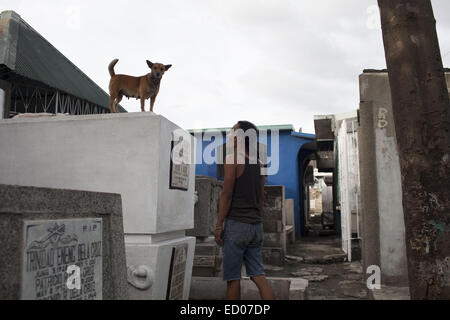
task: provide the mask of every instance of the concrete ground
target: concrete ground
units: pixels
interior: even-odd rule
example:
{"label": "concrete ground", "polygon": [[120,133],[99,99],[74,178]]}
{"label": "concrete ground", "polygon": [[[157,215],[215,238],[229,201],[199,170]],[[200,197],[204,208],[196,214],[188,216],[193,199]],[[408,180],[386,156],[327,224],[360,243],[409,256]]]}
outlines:
{"label": "concrete ground", "polygon": [[266,275],[270,277],[299,277],[309,280],[308,295],[308,300],[365,300],[369,299],[360,261],[346,262],[346,256],[341,248],[341,241],[340,237],[334,236],[320,237],[305,237],[288,246],[287,251],[286,260],[283,267],[273,266],[265,266]]}

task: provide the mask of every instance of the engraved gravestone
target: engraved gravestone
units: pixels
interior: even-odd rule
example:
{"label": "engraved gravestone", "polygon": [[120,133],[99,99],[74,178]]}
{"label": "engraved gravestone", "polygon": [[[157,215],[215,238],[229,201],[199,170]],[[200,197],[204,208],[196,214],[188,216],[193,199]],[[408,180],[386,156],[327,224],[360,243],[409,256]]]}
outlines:
{"label": "engraved gravestone", "polygon": [[89,219],[55,220],[38,221],[34,220],[24,221],[24,240],[21,299],[31,300],[98,300],[102,299],[102,219],[96,218]]}
{"label": "engraved gravestone", "polygon": [[185,278],[185,274],[187,257],[188,245],[184,244],[173,248],[169,275],[169,279],[167,297],[168,300],[179,300],[183,299],[183,295]]}
{"label": "engraved gravestone", "polygon": [[[109,114],[95,115],[69,116],[56,119],[51,118],[0,120],[0,150],[8,150],[0,153],[0,184],[24,184],[47,187],[103,192],[100,197],[92,196],[89,203],[84,202],[81,208],[84,212],[80,213],[78,202],[70,197],[65,197],[71,204],[70,211],[62,204],[58,210],[49,211],[47,207],[59,202],[59,197],[48,197],[40,210],[48,215],[31,214],[37,210],[25,211],[18,210],[14,221],[7,221],[4,228],[0,209],[0,244],[4,240],[11,246],[8,250],[0,248],[0,279],[3,279],[2,268],[4,253],[16,251],[22,258],[23,220],[40,220],[90,218],[103,218],[102,260],[103,268],[102,299],[111,299],[117,293],[128,293],[132,299],[155,300],[166,299],[172,248],[183,243],[188,243],[183,299],[188,299],[196,238],[185,236],[185,230],[193,228],[194,220],[195,162],[190,158],[194,156],[194,137],[164,117],[153,114],[129,113],[113,115]],[[127,282],[127,267],[130,267],[130,284],[118,291],[112,290],[110,283],[119,274],[110,267],[119,264],[124,267],[124,278]],[[98,210],[99,201],[108,195],[123,212],[123,221],[116,223],[114,215],[104,209]],[[111,239],[119,241],[118,227],[122,227],[120,241],[124,240],[123,231],[126,236],[126,262],[119,261],[123,254],[114,254]],[[8,285],[20,292],[22,269],[14,271],[20,276]],[[23,266],[20,257],[14,256],[15,261],[4,270]],[[174,166],[169,172],[172,154],[189,160],[180,163],[173,159]],[[12,229],[18,234],[13,242],[7,236],[11,223],[15,224]],[[37,131],[41,139],[30,140]],[[6,210],[4,219],[10,219]],[[180,148],[184,144],[190,148]],[[168,180],[172,171],[172,181]],[[175,144],[171,150],[171,141]]]}
{"label": "engraved gravestone", "polygon": [[191,148],[190,143],[188,139],[183,139],[183,136],[176,131],[173,134],[173,139],[171,143],[170,173],[169,180],[170,178],[170,184],[169,182],[170,189],[177,189],[187,191],[189,186],[190,153]]}
{"label": "engraved gravestone", "polygon": [[125,252],[121,200],[121,196],[117,194],[6,185],[0,185],[0,299],[45,300],[128,299]]}

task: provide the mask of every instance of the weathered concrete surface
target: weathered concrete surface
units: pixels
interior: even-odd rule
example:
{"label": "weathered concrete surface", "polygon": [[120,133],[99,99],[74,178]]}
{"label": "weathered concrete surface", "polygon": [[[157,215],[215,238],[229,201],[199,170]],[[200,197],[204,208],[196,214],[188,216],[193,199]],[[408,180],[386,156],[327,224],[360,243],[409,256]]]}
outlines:
{"label": "weathered concrete surface", "polygon": [[[289,300],[289,296],[291,280],[287,278],[267,278],[268,281],[275,295],[277,300]],[[241,300],[260,300],[260,296],[259,291],[255,283],[253,283],[250,279],[246,277],[241,282]]]}
{"label": "weathered concrete surface", "polygon": [[192,237],[184,237],[184,231],[177,235],[164,240],[159,240],[154,243],[148,243],[148,237],[141,238],[126,236],[126,254],[127,266],[144,266],[150,269],[151,274],[147,274],[148,279],[152,281],[152,285],[147,289],[144,290],[138,289],[130,284],[128,286],[130,299],[135,300],[166,300],[166,296],[168,287],[170,266],[174,247],[179,246],[187,246],[186,263],[184,271],[182,298],[184,300],[188,299],[190,288],[193,266],[194,254],[196,239]]}
{"label": "weathered concrete surface", "polygon": [[284,260],[283,259],[284,255],[281,247],[268,247],[264,246],[262,249],[263,261],[266,264],[278,266],[283,265]]}
{"label": "weathered concrete surface", "polygon": [[217,245],[213,237],[203,240],[197,240],[195,251],[193,268],[192,275],[198,277],[220,277],[222,270],[222,248]]}
{"label": "weathered concrete surface", "polygon": [[376,300],[411,300],[410,296],[409,287],[384,286],[383,286],[379,289],[369,290],[369,294],[371,299]]}
{"label": "weathered concrete surface", "polygon": [[295,225],[294,208],[294,199],[285,199],[285,209],[286,225],[290,225],[294,226]]}
{"label": "weathered concrete surface", "polygon": [[[363,269],[360,262],[329,261],[326,257],[334,255],[337,249],[341,250],[340,248],[341,242],[339,237],[333,237],[306,237],[289,246],[287,250],[286,261],[283,267],[274,268],[265,266],[265,272],[268,277],[279,277],[283,278],[298,277],[309,280],[307,295],[309,300],[364,300],[368,299],[368,293],[364,278]],[[314,256],[317,263],[305,263],[304,258],[296,255],[306,251],[306,255]],[[304,245],[305,239],[308,244]]]}
{"label": "weathered concrete surface", "polygon": [[360,102],[360,129],[358,133],[360,160],[360,192],[361,208],[361,232],[362,254],[362,261],[365,271],[370,265],[380,265],[380,223],[378,215],[378,200],[376,170],[373,169],[376,167],[375,144],[375,134],[373,130],[363,128],[372,128],[373,124],[373,102]]}
{"label": "weathered concrete surface", "polygon": [[[363,259],[381,267],[381,280],[383,284],[391,284],[404,285],[408,284],[407,269],[404,220],[402,202],[402,192],[399,160],[397,149],[389,83],[387,73],[365,73],[360,76],[360,98],[361,102],[360,109],[361,125],[360,144],[361,186],[365,193],[361,195],[363,228],[364,232],[362,239],[371,243],[373,247],[364,246]],[[367,177],[372,175],[375,180],[368,180]],[[367,207],[375,202],[376,206],[369,208]],[[365,261],[364,266],[370,266]],[[367,150],[368,145],[371,149]]]}
{"label": "weathered concrete surface", "polygon": [[[264,217],[263,227],[264,231],[264,238],[263,257],[264,263],[274,265],[282,265],[286,249],[286,218],[284,204],[284,186],[265,186]],[[202,242],[207,242],[209,237],[213,237],[213,233],[217,221],[219,200],[223,183],[214,178],[202,176],[196,176],[196,190],[198,193],[198,200],[195,206],[194,213],[194,228],[187,231],[187,235],[193,236],[197,237],[198,245]],[[194,273],[197,275],[205,275],[209,274],[217,276],[220,269],[217,265],[214,269],[207,270],[206,266],[198,266],[194,263]],[[219,257],[214,261],[221,262],[220,253]],[[204,254],[197,253],[197,249],[195,255],[204,256]],[[292,227],[292,234],[295,238],[295,233]],[[201,262],[200,257],[194,261]],[[208,259],[212,262],[212,257]],[[292,215],[291,220],[294,220]]]}
{"label": "weathered concrete surface", "polygon": [[286,253],[286,218],[284,205],[285,199],[285,193],[284,186],[265,186],[264,191],[264,220],[263,224],[264,234],[264,247],[263,251],[264,263],[275,265],[279,265],[283,264],[284,257]]}
{"label": "weathered concrete surface", "polygon": [[226,282],[221,279],[223,278],[215,277],[194,277],[193,275],[190,289],[189,300],[224,300],[226,292],[227,286]]}
{"label": "weathered concrete surface", "polygon": [[294,199],[285,199],[284,205],[285,211],[285,215],[286,223],[285,227],[286,231],[286,244],[295,242],[295,220],[294,203]]}
{"label": "weathered concrete surface", "polygon": [[142,113],[88,115],[30,119],[17,119],[0,120],[0,183],[118,193],[122,195],[124,222],[124,230],[126,234],[155,234],[193,228],[194,207],[195,164],[189,166],[189,181],[188,192],[169,188],[171,145],[173,132],[181,129],[176,125],[163,117],[152,113]]}
{"label": "weathered concrete surface", "polygon": [[187,168],[187,190],[170,189],[172,143],[175,135],[182,135],[185,143],[191,143],[184,154],[193,154],[194,143],[191,135],[164,117],[151,113],[140,113],[88,115],[30,119],[18,119],[0,120],[0,183],[104,192],[119,193],[122,197],[127,264],[128,267],[141,266],[151,269],[147,276],[154,275],[152,289],[140,290],[129,284],[130,295],[136,299],[164,299],[167,289],[169,268],[173,246],[188,245],[184,287],[184,299],[188,295],[194,252],[195,238],[185,236],[185,230],[194,227],[194,207],[195,163],[190,163]]}
{"label": "weathered concrete surface", "polygon": [[221,193],[223,186],[223,182],[217,180],[217,179],[205,176],[195,176],[195,189],[198,194],[198,200],[194,208],[194,228],[186,231],[187,236],[204,237],[212,236],[217,220],[218,214],[220,193]]}
{"label": "weathered concrete surface", "polygon": [[340,237],[335,236],[331,236],[329,237],[305,237],[298,241],[288,247],[288,255],[296,257],[301,257],[302,262],[313,264],[325,264],[329,263],[342,262],[346,261],[346,256],[341,247]]}
{"label": "weathered concrete surface", "polygon": [[[408,276],[406,250],[404,235],[404,219],[402,203],[402,193],[400,169],[395,136],[395,129],[392,111],[391,96],[387,72],[380,72],[372,73],[368,72],[360,75],[360,122],[359,137],[360,165],[362,228],[362,252],[364,269],[371,265],[381,266],[381,280],[383,284],[397,286],[408,286]],[[446,73],[447,88],[450,88],[450,73]]]}
{"label": "weathered concrete surface", "polygon": [[222,257],[221,248],[215,243],[213,235],[218,217],[219,201],[220,196],[223,186],[223,182],[217,180],[217,179],[205,176],[195,176],[195,189],[198,196],[198,200],[195,205],[194,210],[194,228],[186,231],[187,236],[195,236],[197,240],[195,251],[192,275],[199,277],[215,277],[220,276],[222,265]]}
{"label": "weathered concrete surface", "polygon": [[306,279],[296,277],[298,278],[290,278],[291,281],[289,293],[289,300],[308,300],[308,291],[309,281]]}
{"label": "weathered concrete surface", "polygon": [[104,300],[128,298],[124,240],[121,195],[115,194],[42,188],[4,185],[0,185],[0,256],[0,299],[20,299],[22,257],[23,225],[23,220],[45,220],[89,218],[102,218],[103,222],[102,247],[102,296]]}
{"label": "weathered concrete surface", "polygon": [[[224,300],[227,286],[225,281],[217,277],[193,277],[192,280],[190,295],[189,300]],[[307,295],[308,281],[300,278],[290,278],[268,277],[267,279],[273,290],[277,300],[307,300]],[[260,300],[259,292],[256,286],[248,277],[244,277],[241,281],[241,300]]]}

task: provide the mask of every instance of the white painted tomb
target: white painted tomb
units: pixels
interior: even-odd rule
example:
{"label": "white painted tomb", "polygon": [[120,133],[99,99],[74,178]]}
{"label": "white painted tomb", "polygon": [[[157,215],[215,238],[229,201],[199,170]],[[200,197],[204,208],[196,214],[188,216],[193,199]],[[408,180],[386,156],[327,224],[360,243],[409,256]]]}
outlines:
{"label": "white painted tomb", "polygon": [[[129,285],[129,295],[131,299],[188,299],[196,237],[185,237],[185,230],[194,228],[194,209],[195,165],[193,160],[180,166],[171,162],[173,140],[177,141],[180,135],[184,137],[183,152],[184,162],[194,153],[193,137],[165,118],[151,113],[129,113],[125,114],[109,114],[0,120],[0,184],[7,184],[117,193],[122,195],[125,240]],[[181,144],[175,142],[175,149],[179,154]]]}

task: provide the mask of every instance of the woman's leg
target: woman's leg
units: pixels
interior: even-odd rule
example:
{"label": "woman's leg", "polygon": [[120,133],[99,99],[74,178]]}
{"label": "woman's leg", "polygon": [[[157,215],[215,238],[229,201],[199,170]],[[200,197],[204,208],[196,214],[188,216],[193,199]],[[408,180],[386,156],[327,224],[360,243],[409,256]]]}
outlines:
{"label": "woman's leg", "polygon": [[251,279],[257,286],[262,300],[275,300],[275,296],[273,291],[267,280],[264,275],[257,275],[259,276],[255,276],[251,277]]}
{"label": "woman's leg", "polygon": [[226,296],[226,300],[240,300],[240,280],[232,280],[227,282],[227,289]]}

